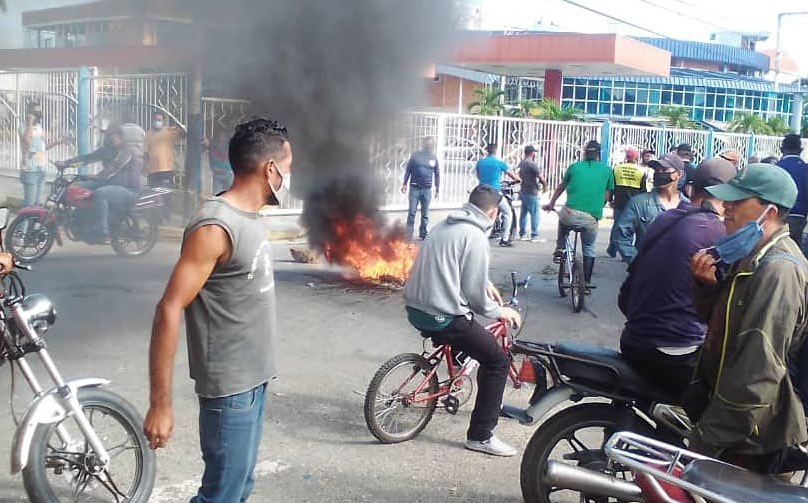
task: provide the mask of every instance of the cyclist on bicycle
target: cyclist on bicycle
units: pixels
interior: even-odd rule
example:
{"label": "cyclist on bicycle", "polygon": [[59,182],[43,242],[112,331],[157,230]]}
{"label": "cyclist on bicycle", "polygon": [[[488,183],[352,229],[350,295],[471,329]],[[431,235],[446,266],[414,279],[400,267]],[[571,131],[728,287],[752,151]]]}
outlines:
{"label": "cyclist on bicycle", "polygon": [[566,203],[559,213],[557,246],[553,256],[555,262],[559,263],[564,252],[566,238],[573,226],[583,228],[582,239],[584,274],[588,292],[592,288],[591,280],[595,259],[595,242],[597,238],[598,222],[602,217],[604,204],[610,200],[614,184],[612,172],[608,165],[600,161],[601,153],[601,145],[594,140],[587,143],[584,150],[584,160],[574,163],[567,169],[562,182],[556,189],[549,202],[542,208],[546,211],[553,211],[557,199],[566,191],[567,195]]}
{"label": "cyclist on bicycle", "polygon": [[[506,163],[497,157],[498,145],[493,143],[486,146],[487,156],[477,162],[475,169],[478,180],[481,185],[488,185],[497,190],[501,189],[500,188],[503,173],[504,174],[519,184],[522,180],[516,175],[510,171]],[[511,204],[508,199],[503,197],[499,203],[499,211],[504,219],[501,239],[499,244],[503,247],[514,247],[510,239],[513,222]]]}
{"label": "cyclist on bicycle", "polygon": [[466,448],[484,453],[501,456],[513,456],[518,452],[492,434],[499,418],[502,398],[508,374],[509,360],[496,340],[475,318],[475,313],[514,325],[521,324],[520,315],[513,309],[501,306],[502,298],[488,278],[489,256],[488,234],[496,217],[502,196],[489,185],[480,185],[473,190],[466,205],[433,228],[420,247],[404,291],[407,314],[411,324],[438,345],[447,343],[480,363],[478,374],[478,394],[467,433]]}

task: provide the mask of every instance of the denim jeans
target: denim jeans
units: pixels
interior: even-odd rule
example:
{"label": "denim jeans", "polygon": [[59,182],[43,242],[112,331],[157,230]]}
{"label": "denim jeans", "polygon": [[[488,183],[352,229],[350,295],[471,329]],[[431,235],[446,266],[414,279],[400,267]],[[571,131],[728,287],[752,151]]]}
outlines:
{"label": "denim jeans", "polygon": [[233,182],[234,176],[232,172],[218,171],[213,171],[212,180],[212,194],[216,195],[230,188]]}
{"label": "denim jeans", "polygon": [[598,228],[598,222],[593,216],[588,213],[573,209],[564,206],[559,213],[559,220],[557,242],[557,249],[563,250],[566,246],[566,237],[573,227],[582,227],[583,231],[581,236],[583,256],[592,258],[596,257],[595,250],[595,243],[597,238]]}
{"label": "denim jeans", "polygon": [[530,216],[531,230],[530,238],[537,238],[539,235],[539,223],[538,200],[538,195],[528,194],[522,193],[520,197],[522,203],[520,212],[519,227],[519,233],[520,237],[524,237],[527,233],[526,225],[527,217]]}
{"label": "denim jeans", "polygon": [[45,172],[43,168],[42,170],[26,171],[21,171],[20,178],[23,185],[23,206],[26,207],[40,205],[40,198],[45,178]]}
{"label": "denim jeans", "polygon": [[266,388],[266,383],[240,394],[217,398],[207,398],[199,397],[200,408],[199,419],[200,444],[205,467],[200,489],[190,503],[229,503],[246,502],[254,486],[254,470],[257,460],[258,448],[261,440]]}
{"label": "denim jeans", "polygon": [[429,212],[429,208],[432,197],[432,188],[420,188],[411,184],[409,191],[409,207],[407,221],[407,234],[410,239],[413,236],[415,217],[419,203],[421,210],[421,218],[420,222],[419,235],[422,239],[426,237],[428,233]]}
{"label": "denim jeans", "polygon": [[510,239],[512,227],[515,223],[513,219],[511,203],[503,196],[498,205],[499,214],[503,217],[503,226],[501,240],[505,241],[509,241]]}
{"label": "denim jeans", "polygon": [[618,237],[619,233],[618,224],[622,210],[613,207],[613,222],[610,234],[610,239],[608,247],[607,252],[611,257],[615,257],[618,251],[617,242]]}
{"label": "denim jeans", "polygon": [[95,229],[98,234],[102,236],[109,236],[110,232],[109,226],[110,210],[116,215],[123,215],[136,199],[137,195],[125,187],[118,185],[107,185],[95,189],[93,193],[93,207],[96,220],[95,225]]}
{"label": "denim jeans", "polygon": [[467,433],[467,439],[474,441],[484,441],[490,438],[498,422],[510,361],[492,334],[476,321],[462,316],[457,316],[449,326],[437,332],[423,331],[423,335],[432,339],[433,344],[450,344],[453,350],[459,350],[480,363],[477,373],[478,392]]}

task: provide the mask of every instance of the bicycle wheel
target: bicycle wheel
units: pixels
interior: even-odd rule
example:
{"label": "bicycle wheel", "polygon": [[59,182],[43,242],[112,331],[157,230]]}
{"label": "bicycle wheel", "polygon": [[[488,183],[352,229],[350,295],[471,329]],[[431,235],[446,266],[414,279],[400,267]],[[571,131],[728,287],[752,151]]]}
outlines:
{"label": "bicycle wheel", "polygon": [[437,404],[438,381],[437,372],[428,377],[432,367],[423,356],[412,353],[404,353],[396,356],[385,363],[376,373],[370,383],[365,396],[364,413],[366,424],[373,435],[382,443],[398,443],[412,439],[422,431],[431,419]]}
{"label": "bicycle wheel", "polygon": [[581,312],[584,306],[585,291],[586,285],[583,270],[583,264],[581,258],[576,258],[573,263],[572,270],[572,280],[570,286],[571,298],[575,313]]}
{"label": "bicycle wheel", "polygon": [[566,253],[561,258],[559,265],[559,268],[557,281],[558,289],[560,297],[567,297],[567,289],[570,287],[567,285],[568,277],[567,279],[566,262]]}

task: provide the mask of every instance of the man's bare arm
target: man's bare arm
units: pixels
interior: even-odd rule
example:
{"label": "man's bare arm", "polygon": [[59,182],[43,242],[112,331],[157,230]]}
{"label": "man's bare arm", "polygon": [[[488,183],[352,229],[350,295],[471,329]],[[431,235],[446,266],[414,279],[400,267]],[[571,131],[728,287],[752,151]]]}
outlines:
{"label": "man's bare arm", "polygon": [[189,305],[202,288],[217,264],[226,262],[231,252],[231,244],[228,236],[224,229],[216,225],[206,225],[192,232],[185,241],[181,255],[174,269],[163,297],[157,305],[151,338],[149,362],[150,388],[150,409],[144,424],[144,431],[151,442],[152,448],[163,446],[173,430],[173,419],[171,411],[171,391],[172,373],[179,333],[180,320],[184,309]]}

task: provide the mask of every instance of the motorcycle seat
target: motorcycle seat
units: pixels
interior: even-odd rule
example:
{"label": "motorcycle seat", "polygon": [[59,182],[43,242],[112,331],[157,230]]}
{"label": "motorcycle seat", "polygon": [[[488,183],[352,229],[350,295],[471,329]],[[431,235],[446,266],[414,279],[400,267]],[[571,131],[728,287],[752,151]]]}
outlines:
{"label": "motorcycle seat", "polygon": [[687,465],[682,474],[683,480],[721,495],[739,503],[791,503],[808,502],[808,488],[792,485],[770,476],[754,473],[732,465],[709,459],[707,460],[696,460]]}
{"label": "motorcycle seat", "polygon": [[671,403],[677,402],[672,397],[668,396],[654,385],[634,370],[619,352],[600,347],[589,346],[572,343],[560,343],[554,347],[555,352],[571,358],[558,357],[556,360],[561,372],[573,381],[596,389],[614,393],[626,393],[658,402]]}

